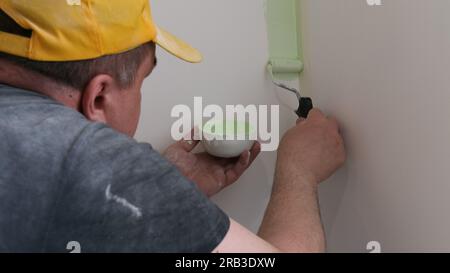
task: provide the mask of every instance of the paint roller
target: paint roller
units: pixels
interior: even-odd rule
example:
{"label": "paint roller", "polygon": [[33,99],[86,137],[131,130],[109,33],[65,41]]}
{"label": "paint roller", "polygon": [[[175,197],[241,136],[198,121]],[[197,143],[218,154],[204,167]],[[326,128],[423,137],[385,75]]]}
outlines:
{"label": "paint roller", "polygon": [[307,118],[308,114],[313,108],[312,98],[306,97],[302,97],[300,93],[297,89],[290,87],[276,81],[274,74],[299,74],[303,71],[304,65],[300,60],[290,59],[276,59],[274,58],[269,61],[267,68],[271,76],[273,83],[277,86],[293,93],[296,95],[299,102],[299,106],[295,113],[301,118]]}
{"label": "paint roller", "polygon": [[302,62],[300,60],[282,59],[271,59],[269,62],[268,66],[269,70],[273,73],[293,73],[298,74],[302,72],[304,67]]}

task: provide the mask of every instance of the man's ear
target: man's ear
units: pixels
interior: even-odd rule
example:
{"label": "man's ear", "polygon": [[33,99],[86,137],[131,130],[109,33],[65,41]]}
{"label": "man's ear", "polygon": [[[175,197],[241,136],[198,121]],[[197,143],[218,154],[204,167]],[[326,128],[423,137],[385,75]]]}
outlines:
{"label": "man's ear", "polygon": [[110,76],[105,74],[101,74],[94,77],[87,85],[84,90],[82,94],[81,103],[81,111],[86,118],[92,121],[97,122],[107,123],[107,113],[109,97],[111,92],[115,85],[114,79]]}

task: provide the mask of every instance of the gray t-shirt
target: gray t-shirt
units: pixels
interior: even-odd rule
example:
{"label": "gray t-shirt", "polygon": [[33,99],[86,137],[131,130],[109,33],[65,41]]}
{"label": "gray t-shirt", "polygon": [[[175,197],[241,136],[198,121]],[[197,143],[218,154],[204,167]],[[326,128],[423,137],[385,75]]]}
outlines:
{"label": "gray t-shirt", "polygon": [[81,252],[210,252],[221,242],[229,228],[229,218],[172,165],[167,161],[148,144],[139,143],[103,124],[90,122],[81,114],[45,96],[32,92],[0,84],[0,252],[67,252],[66,245],[73,240],[81,245]]}

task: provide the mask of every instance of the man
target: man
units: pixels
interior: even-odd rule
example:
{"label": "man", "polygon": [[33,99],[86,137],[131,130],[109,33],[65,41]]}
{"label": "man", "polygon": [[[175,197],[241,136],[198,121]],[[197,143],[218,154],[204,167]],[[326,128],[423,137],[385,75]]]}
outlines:
{"label": "man", "polygon": [[155,43],[185,61],[200,62],[201,56],[196,50],[153,24],[148,0],[122,1],[118,0],[90,1],[39,0],[32,3],[26,0],[1,0],[0,8],[0,252],[65,252],[68,241],[80,243],[82,252],[315,252],[325,250],[325,241],[317,201],[317,186],[344,163],[345,154],[337,123],[314,108],[307,120],[302,120],[285,134],[280,144],[272,195],[258,235],[252,233],[227,216],[207,198],[237,180],[257,156],[260,149],[259,143],[235,160],[216,159],[206,154],[191,154],[197,142],[181,141],[169,147],[163,157],[146,144],[138,143],[131,138],[136,131],[140,110],[140,89],[143,81],[156,67]]}

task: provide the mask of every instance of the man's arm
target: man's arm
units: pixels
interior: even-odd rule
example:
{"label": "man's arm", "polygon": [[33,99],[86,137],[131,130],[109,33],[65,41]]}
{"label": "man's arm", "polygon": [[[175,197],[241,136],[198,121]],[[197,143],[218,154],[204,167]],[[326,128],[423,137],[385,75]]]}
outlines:
{"label": "man's arm", "polygon": [[220,245],[213,252],[321,252],[325,250],[325,239],[321,221],[318,203],[317,190],[318,183],[327,179],[345,162],[345,153],[342,139],[339,133],[337,122],[332,119],[327,119],[319,110],[315,109],[310,114],[307,120],[299,121],[297,125],[286,133],[280,144],[272,194],[259,232],[257,236],[232,220],[229,231]]}
{"label": "man's arm", "polygon": [[[300,176],[294,172],[284,171],[278,170],[272,195],[263,221],[259,231],[258,235],[278,247],[284,252],[321,252],[325,251],[325,238],[322,226],[319,207],[316,182],[311,178]],[[276,168],[283,168],[286,166],[279,166]]]}

